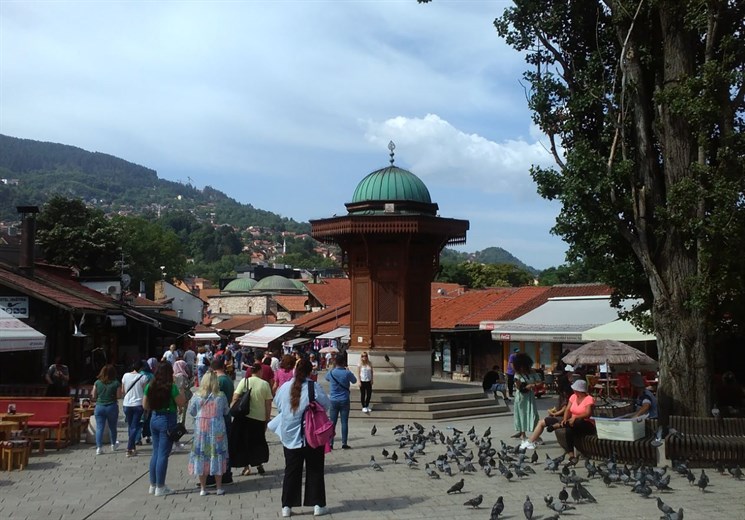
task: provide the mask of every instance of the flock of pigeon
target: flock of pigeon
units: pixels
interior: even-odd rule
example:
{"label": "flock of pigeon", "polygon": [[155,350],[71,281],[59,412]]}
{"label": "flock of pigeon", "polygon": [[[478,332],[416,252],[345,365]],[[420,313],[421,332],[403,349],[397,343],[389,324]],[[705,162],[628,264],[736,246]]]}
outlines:
{"label": "flock of pigeon", "polygon": [[[429,430],[415,421],[410,425],[400,424],[392,428],[397,449],[383,449],[381,463],[372,454],[369,465],[372,470],[383,471],[382,460],[398,464],[400,450],[405,465],[412,469],[422,468],[429,479],[438,480],[444,477],[461,477],[446,490],[448,495],[465,493],[467,475],[482,473],[487,477],[499,476],[507,481],[520,481],[534,475],[540,462],[538,453],[534,451],[530,454],[517,446],[511,446],[500,440],[498,448],[493,446],[490,427],[479,438],[473,427],[465,433],[455,428],[447,435],[433,426]],[[561,488],[556,498],[547,494],[543,498],[549,516],[535,516],[547,520],[556,520],[567,511],[575,511],[584,503],[597,503],[587,486],[591,482],[602,482],[605,486],[626,489],[647,499],[655,492],[657,505],[663,520],[683,520],[684,508],[675,508],[664,502],[659,495],[673,490],[669,485],[673,471],[685,477],[690,485],[695,485],[704,493],[709,483],[709,475],[702,469],[699,476],[683,462],[674,461],[671,467],[652,467],[639,464],[631,466],[617,464],[614,455],[598,465],[588,460],[584,464],[585,476],[578,474],[577,459],[566,460],[565,455],[553,458],[546,454],[542,470],[558,475]],[[740,480],[744,475],[739,466],[726,466],[718,462],[714,469],[719,473]],[[504,496],[499,496],[491,507],[490,520],[498,520],[505,509]],[[535,507],[529,495],[522,506],[525,519],[533,520]],[[485,496],[480,494],[465,501],[463,505],[476,509],[482,505]],[[370,431],[373,436],[378,433],[375,424]]]}

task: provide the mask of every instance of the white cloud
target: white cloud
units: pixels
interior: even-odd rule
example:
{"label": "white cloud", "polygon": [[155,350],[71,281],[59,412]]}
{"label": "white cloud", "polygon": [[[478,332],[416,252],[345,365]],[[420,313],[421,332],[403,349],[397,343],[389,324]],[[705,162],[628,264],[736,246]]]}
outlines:
{"label": "white cloud", "polygon": [[465,186],[493,193],[511,193],[523,196],[535,193],[535,186],[529,174],[531,165],[550,165],[553,159],[539,141],[530,142],[520,139],[512,139],[497,143],[479,135],[467,133],[458,129],[435,114],[428,114],[421,118],[396,117],[380,122],[366,121],[366,137],[370,142],[382,147],[392,139],[396,144],[399,164],[408,164],[413,172],[424,179],[447,185]]}

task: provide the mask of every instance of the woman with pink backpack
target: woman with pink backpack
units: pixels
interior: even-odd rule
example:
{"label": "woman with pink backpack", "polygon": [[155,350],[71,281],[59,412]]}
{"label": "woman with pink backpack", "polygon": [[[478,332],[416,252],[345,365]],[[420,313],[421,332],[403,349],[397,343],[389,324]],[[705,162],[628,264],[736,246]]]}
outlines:
{"label": "woman with pink backpack", "polygon": [[279,388],[273,402],[279,412],[269,425],[269,429],[277,434],[284,447],[285,467],[282,495],[282,517],[292,516],[292,507],[302,506],[301,495],[303,465],[305,465],[305,480],[304,505],[314,507],[314,517],[326,514],[326,504],[324,470],[325,445],[313,448],[308,445],[305,438],[303,419],[304,413],[310,402],[309,385],[313,385],[313,397],[327,412],[330,406],[330,401],[320,385],[311,379],[312,365],[308,360],[303,358],[296,363],[294,379]]}

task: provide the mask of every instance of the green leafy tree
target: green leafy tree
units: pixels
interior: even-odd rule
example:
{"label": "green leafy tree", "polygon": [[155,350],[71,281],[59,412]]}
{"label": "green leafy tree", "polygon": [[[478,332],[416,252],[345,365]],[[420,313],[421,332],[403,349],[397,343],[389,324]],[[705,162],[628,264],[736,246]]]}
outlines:
{"label": "green leafy tree", "polygon": [[37,239],[43,250],[45,259],[52,264],[75,267],[88,274],[105,274],[115,272],[116,263],[119,259],[119,245],[120,241],[119,228],[106,218],[102,211],[87,207],[81,200],[55,196],[44,205],[37,219]]}
{"label": "green leafy tree", "polygon": [[730,0],[579,0],[567,1],[519,0],[494,21],[498,32],[510,46],[526,54],[529,105],[558,166],[531,170],[543,198],[561,201],[562,209],[554,229],[569,245],[568,260],[582,261],[605,282],[617,289],[616,297],[641,297],[652,313],[660,361],[659,399],[663,418],[671,414],[707,416],[712,408],[712,345],[718,335],[742,326],[743,317],[731,313],[745,296],[745,271],[741,250],[745,237],[745,143],[743,136],[745,89],[745,2]]}
{"label": "green leafy tree", "polygon": [[539,284],[543,286],[550,286],[560,284],[569,284],[592,283],[599,282],[602,277],[588,269],[585,262],[581,261],[575,261],[555,267],[548,268],[541,272],[539,278]]}
{"label": "green leafy tree", "polygon": [[472,287],[472,282],[469,274],[465,267],[468,263],[464,262],[460,262],[458,263],[441,263],[439,272],[436,277],[437,281],[449,283],[456,283],[466,287]]}
{"label": "green leafy tree", "polygon": [[140,281],[144,281],[147,288],[153,287],[155,281],[161,279],[163,270],[167,273],[167,279],[180,279],[184,276],[186,264],[186,258],[183,245],[175,232],[156,223],[137,217],[115,217],[112,221],[113,225],[118,228],[121,240],[120,249],[123,253],[124,261],[127,266],[124,271],[132,277],[132,287],[135,291]]}

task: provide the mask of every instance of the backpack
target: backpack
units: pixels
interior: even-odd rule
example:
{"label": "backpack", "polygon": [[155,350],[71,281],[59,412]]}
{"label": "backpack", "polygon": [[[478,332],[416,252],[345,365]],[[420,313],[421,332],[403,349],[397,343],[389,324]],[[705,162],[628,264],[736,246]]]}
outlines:
{"label": "backpack", "polygon": [[334,434],[334,425],[329,419],[325,409],[315,399],[314,381],[308,381],[308,393],[309,403],[303,414],[303,420],[304,438],[307,446],[314,448],[322,447],[329,443]]}

